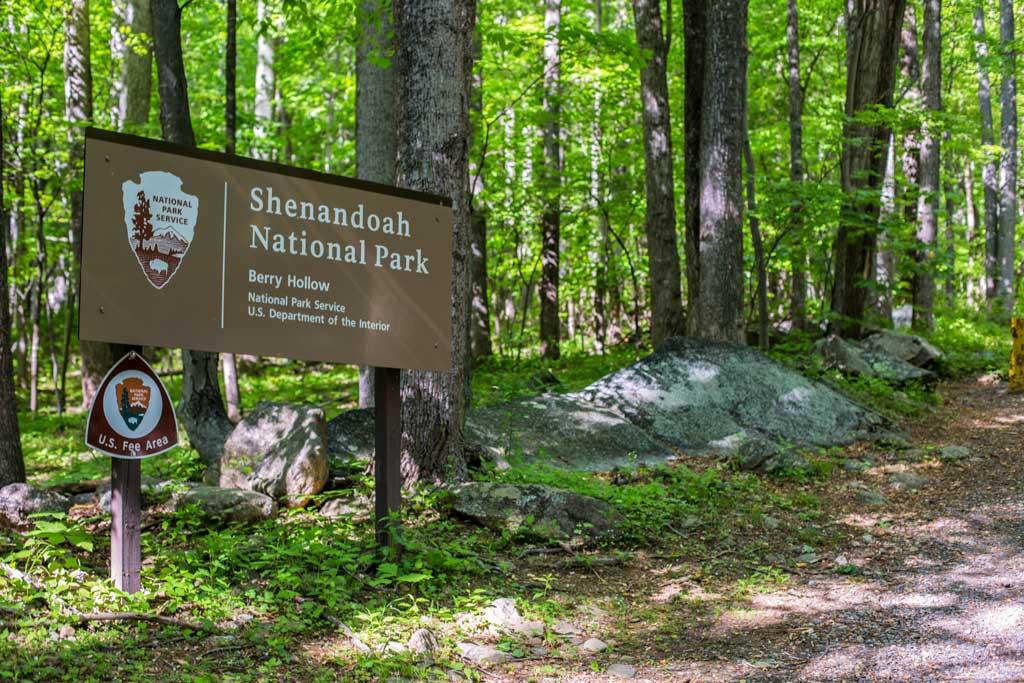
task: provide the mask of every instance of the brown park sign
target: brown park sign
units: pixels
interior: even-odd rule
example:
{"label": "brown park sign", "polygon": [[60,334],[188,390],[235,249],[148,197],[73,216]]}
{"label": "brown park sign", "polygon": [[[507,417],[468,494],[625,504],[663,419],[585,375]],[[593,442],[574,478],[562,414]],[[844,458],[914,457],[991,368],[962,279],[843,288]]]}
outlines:
{"label": "brown park sign", "polygon": [[86,134],[84,222],[81,282],[80,338],[90,340],[426,370],[444,370],[450,368],[452,243],[453,215],[449,199],[204,150],[192,149],[90,128]]}
{"label": "brown park sign", "polygon": [[86,442],[88,446],[114,457],[134,459],[157,455],[178,445],[178,430],[172,402],[161,380],[145,360],[138,354],[131,352],[120,359],[108,373],[94,396],[86,427]]}

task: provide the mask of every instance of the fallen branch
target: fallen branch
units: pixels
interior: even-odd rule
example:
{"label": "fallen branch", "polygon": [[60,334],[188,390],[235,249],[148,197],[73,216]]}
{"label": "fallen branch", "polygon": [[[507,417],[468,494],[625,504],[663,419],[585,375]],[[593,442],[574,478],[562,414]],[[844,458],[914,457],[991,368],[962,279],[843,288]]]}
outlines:
{"label": "fallen branch", "polygon": [[74,616],[81,622],[110,621],[140,621],[156,623],[201,632],[216,632],[220,630],[215,627],[193,623],[162,615],[130,612],[100,612],[96,613],[75,613]]}
{"label": "fallen branch", "polygon": [[326,620],[337,628],[352,641],[353,645],[360,651],[366,653],[371,653],[372,649],[357,637],[352,629],[346,624],[337,618],[330,615],[325,615]]}

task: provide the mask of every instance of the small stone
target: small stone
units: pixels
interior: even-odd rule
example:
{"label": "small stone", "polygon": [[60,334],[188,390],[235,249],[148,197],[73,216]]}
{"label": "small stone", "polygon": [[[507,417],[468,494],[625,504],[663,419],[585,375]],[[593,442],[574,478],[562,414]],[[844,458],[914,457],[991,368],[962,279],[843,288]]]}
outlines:
{"label": "small stone", "polygon": [[498,598],[484,611],[484,617],[493,628],[499,631],[510,631],[530,636],[544,634],[544,622],[525,620],[515,606],[515,601],[507,598]]}
{"label": "small stone", "polygon": [[972,456],[972,450],[966,447],[957,445],[950,445],[942,448],[939,452],[939,459],[945,462],[954,462],[967,459]]}
{"label": "small stone", "polygon": [[835,559],[835,563],[837,566],[841,566],[849,564],[848,558],[844,555],[838,555]]}
{"label": "small stone", "polygon": [[477,665],[482,666],[505,663],[513,659],[510,654],[489,646],[470,643],[459,643],[457,646],[460,653],[464,658]]}
{"label": "small stone", "polygon": [[583,642],[580,646],[580,649],[589,654],[595,654],[604,650],[609,646],[603,641],[592,637]]}
{"label": "small stone", "polygon": [[357,508],[348,500],[340,498],[333,498],[324,503],[321,507],[319,511],[321,515],[329,519],[335,519],[348,516],[354,517],[366,512],[366,509]]}
{"label": "small stone", "polygon": [[854,458],[847,458],[842,461],[841,466],[843,470],[850,472],[859,472],[869,468],[873,464],[868,461]]}
{"label": "small stone", "polygon": [[864,490],[858,492],[856,497],[857,501],[863,504],[876,507],[886,505],[889,501],[880,493],[873,490]]}
{"label": "small stone", "polygon": [[580,631],[579,627],[572,623],[564,620],[558,620],[551,627],[552,632],[558,635],[566,636],[571,635],[578,634]]}
{"label": "small stone", "polygon": [[636,675],[637,669],[629,664],[621,663],[615,663],[608,666],[605,672],[617,678],[630,679]]}
{"label": "small stone", "polygon": [[547,657],[550,653],[550,648],[542,646],[535,646],[530,649],[531,655],[539,657]]}
{"label": "small stone", "polygon": [[384,647],[384,651],[396,654],[400,654],[406,652],[407,648],[404,644],[394,641],[389,640]]}
{"label": "small stone", "polygon": [[421,654],[429,654],[434,652],[438,649],[439,645],[436,637],[431,630],[424,628],[420,628],[412,634],[408,641],[407,646],[410,651]]}
{"label": "small stone", "polygon": [[866,543],[870,543],[874,541],[874,537],[870,534],[866,533],[862,536],[862,540]]}
{"label": "small stone", "polygon": [[765,528],[772,530],[777,529],[780,525],[780,521],[776,518],[769,515],[764,516],[762,521]]}
{"label": "small stone", "polygon": [[810,564],[816,563],[819,559],[816,553],[812,552],[808,553],[803,553],[795,557],[795,561],[799,563]]}
{"label": "small stone", "polygon": [[58,632],[58,635],[61,640],[65,640],[73,638],[75,634],[75,628],[66,624],[61,626]]}
{"label": "small stone", "polygon": [[923,488],[929,481],[926,477],[910,472],[897,472],[890,475],[890,480],[892,484],[898,488],[913,491]]}
{"label": "small stone", "polygon": [[4,487],[0,487],[0,527],[27,528],[32,526],[31,514],[44,512],[65,513],[71,507],[71,500],[65,496],[53,490],[38,488],[32,485],[24,483],[12,483]]}

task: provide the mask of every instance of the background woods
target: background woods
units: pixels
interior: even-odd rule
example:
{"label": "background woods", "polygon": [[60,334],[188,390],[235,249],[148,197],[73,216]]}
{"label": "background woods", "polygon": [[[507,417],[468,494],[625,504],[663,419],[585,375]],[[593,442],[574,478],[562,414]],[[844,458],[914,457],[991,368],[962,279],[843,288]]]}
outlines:
{"label": "background woods", "polygon": [[[1022,10],[1011,2],[788,0],[784,15],[769,1],[545,0],[408,6],[372,0],[244,3],[75,0],[63,3],[11,0],[2,6],[3,278],[5,297],[0,310],[0,480],[21,478],[14,411],[64,411],[85,405],[118,349],[76,340],[76,276],[80,242],[83,127],[92,125],[448,194],[456,198],[453,373],[448,377],[409,375],[404,388],[410,401],[408,443],[411,477],[459,472],[462,421],[472,364],[576,353],[601,354],[622,343],[649,348],[678,333],[739,342],[833,331],[856,339],[865,330],[908,318],[917,330],[933,330],[937,316],[1010,315],[1017,304],[1017,21]],[[164,370],[182,375],[182,414],[193,446],[211,463],[239,414],[238,376],[258,360],[223,358],[187,351],[162,358]],[[419,48],[449,37],[454,47],[445,64],[432,63]],[[452,17],[466,37],[431,35],[433,17]],[[358,405],[372,405],[372,372],[362,369]],[[445,93],[445,102],[428,100],[426,90]],[[417,154],[436,149],[429,166]]]}

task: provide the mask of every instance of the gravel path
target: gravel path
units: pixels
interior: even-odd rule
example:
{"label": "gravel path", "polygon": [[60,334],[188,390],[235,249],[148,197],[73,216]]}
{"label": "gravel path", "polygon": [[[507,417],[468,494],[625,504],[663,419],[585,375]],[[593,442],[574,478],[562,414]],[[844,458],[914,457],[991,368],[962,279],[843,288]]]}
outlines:
{"label": "gravel path", "polygon": [[851,577],[825,573],[790,581],[787,589],[755,597],[744,625],[720,618],[719,664],[678,671],[679,680],[824,681],[1024,681],[1024,505],[1022,501],[1024,398],[1008,395],[998,384],[974,381],[944,386],[947,405],[937,414],[910,427],[914,443],[966,445],[976,455],[959,465],[935,466],[925,470],[929,482],[920,492],[903,494],[877,516],[853,510],[840,517],[848,524],[862,526],[884,535],[882,539],[866,536],[861,548],[851,547],[849,555],[866,560],[864,576]]}

